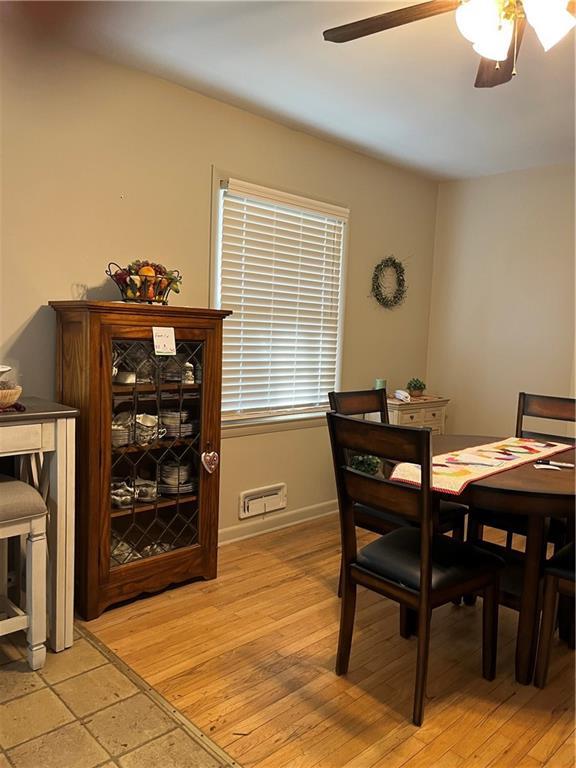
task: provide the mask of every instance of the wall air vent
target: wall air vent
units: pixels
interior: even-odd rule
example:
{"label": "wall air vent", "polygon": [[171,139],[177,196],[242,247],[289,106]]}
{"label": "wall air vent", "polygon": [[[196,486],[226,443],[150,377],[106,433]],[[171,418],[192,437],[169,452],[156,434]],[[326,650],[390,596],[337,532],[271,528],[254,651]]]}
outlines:
{"label": "wall air vent", "polygon": [[285,483],[276,484],[276,485],[245,491],[240,494],[239,515],[240,519],[261,515],[271,512],[286,508],[287,504],[287,487]]}

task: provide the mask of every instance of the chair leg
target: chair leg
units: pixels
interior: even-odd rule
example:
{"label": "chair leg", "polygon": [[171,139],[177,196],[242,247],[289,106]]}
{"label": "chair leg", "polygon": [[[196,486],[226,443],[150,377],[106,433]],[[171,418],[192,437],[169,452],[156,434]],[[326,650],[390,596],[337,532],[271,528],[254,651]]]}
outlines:
{"label": "chair leg", "polygon": [[567,641],[569,648],[573,650],[576,648],[576,612],[575,605],[573,599],[568,598],[569,624],[569,635]]}
{"label": "chair leg", "polygon": [[400,603],[400,636],[408,640],[411,636],[418,634],[418,615],[416,611]]}
{"label": "chair leg", "polygon": [[425,610],[420,610],[418,614],[418,636],[416,677],[413,712],[413,723],[418,726],[422,725],[423,720],[429,652],[431,620],[431,611],[429,607]]}
{"label": "chair leg", "polygon": [[43,667],[46,655],[46,517],[39,517],[31,520],[31,528],[26,543],[26,588],[27,600],[26,609],[29,619],[29,625],[27,633],[27,657],[30,668],[36,670]]}
{"label": "chair leg", "polygon": [[[467,542],[473,545],[482,541],[483,533],[483,525],[474,518],[472,512],[469,512],[468,519]],[[463,601],[466,606],[474,606],[476,603],[476,595],[472,594],[463,595]]]}
{"label": "chair leg", "polygon": [[344,568],[343,559],[343,555],[340,560],[340,567],[338,583],[337,594],[338,598],[342,598],[342,593],[343,571],[343,566]]}
{"label": "chair leg", "polygon": [[484,678],[488,680],[494,680],[496,673],[498,628],[499,592],[499,583],[496,581],[484,589],[483,596],[483,625],[482,648],[482,673]]}
{"label": "chair leg", "polygon": [[483,535],[483,530],[484,526],[475,519],[471,511],[468,516],[468,521],[467,542],[472,544],[476,544],[480,541],[482,541]]}
{"label": "chair leg", "polygon": [[513,549],[513,532],[511,531],[507,531],[506,536],[506,549],[510,551],[511,550]]}
{"label": "chair leg", "polygon": [[8,593],[8,539],[2,539],[0,542],[0,597],[7,597]]}
{"label": "chair leg", "polygon": [[453,529],[452,534],[452,538],[456,541],[463,542],[465,537],[465,518],[463,515],[461,522],[456,525]]}
{"label": "chair leg", "polygon": [[539,688],[544,688],[547,680],[552,639],[556,622],[557,598],[557,578],[550,575],[546,575],[544,584],[543,606],[536,666],[534,684]]}
{"label": "chair leg", "polygon": [[[460,523],[454,526],[452,533],[452,539],[459,542],[464,542],[465,536],[465,516],[463,516]],[[459,596],[452,599],[452,603],[457,606],[460,606],[462,600],[462,596]]]}
{"label": "chair leg", "polygon": [[565,595],[559,595],[558,616],[559,635],[560,639],[567,643],[570,648],[574,650],[575,644],[575,607],[573,599]]}
{"label": "chair leg", "polygon": [[344,575],[341,605],[340,625],[337,654],[336,659],[336,674],[340,676],[346,674],[348,670],[354,622],[356,599],[356,584]]}

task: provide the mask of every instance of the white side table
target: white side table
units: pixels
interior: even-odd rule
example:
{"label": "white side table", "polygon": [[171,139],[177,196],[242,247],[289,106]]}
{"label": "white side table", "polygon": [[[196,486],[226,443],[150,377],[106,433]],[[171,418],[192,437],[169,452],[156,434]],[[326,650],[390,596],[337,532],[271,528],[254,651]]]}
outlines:
{"label": "white side table", "polygon": [[74,594],[74,526],[75,504],[75,421],[79,410],[33,397],[20,399],[20,403],[25,406],[26,411],[0,413],[0,457],[12,456],[19,458],[19,474],[21,479],[34,485],[43,497],[47,505],[49,518],[47,534],[49,559],[49,581],[48,594],[49,616],[49,644],[54,651],[59,651],[71,646],[73,642]]}
{"label": "white side table", "polygon": [[444,434],[445,430],[446,409],[449,402],[448,398],[432,395],[424,395],[418,398],[413,398],[409,404],[391,397],[387,399],[390,423],[395,425],[406,426],[430,427],[433,434]]}

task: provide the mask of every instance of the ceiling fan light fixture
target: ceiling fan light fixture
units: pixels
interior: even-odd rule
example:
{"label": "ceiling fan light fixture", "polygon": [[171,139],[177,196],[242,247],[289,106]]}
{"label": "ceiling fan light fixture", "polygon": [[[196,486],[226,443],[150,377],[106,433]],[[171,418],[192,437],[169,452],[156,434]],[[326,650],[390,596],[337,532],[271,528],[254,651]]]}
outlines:
{"label": "ceiling fan light fixture", "polygon": [[492,30],[473,44],[473,49],[484,58],[496,61],[502,61],[506,60],[512,39],[514,30],[514,25],[513,21],[507,20],[502,20],[498,28]]}
{"label": "ceiling fan light fixture", "polygon": [[457,9],[455,15],[456,23],[461,34],[470,42],[475,43],[493,33],[498,27],[500,20],[500,10],[498,0],[464,0]]}
{"label": "ceiling fan light fixture", "polygon": [[567,11],[567,0],[523,0],[524,9],[528,21],[533,27],[545,51],[549,50],[568,34],[576,25],[576,18]]}

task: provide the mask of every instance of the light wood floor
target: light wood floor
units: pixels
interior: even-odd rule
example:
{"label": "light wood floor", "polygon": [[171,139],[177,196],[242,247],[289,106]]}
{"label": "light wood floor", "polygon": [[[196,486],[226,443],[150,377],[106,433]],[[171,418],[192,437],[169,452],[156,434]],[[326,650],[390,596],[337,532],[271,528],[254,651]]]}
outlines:
{"label": "light wood floor", "polygon": [[245,768],[371,768],[465,767],[566,768],[574,765],[574,654],[556,640],[547,689],[518,685],[513,678],[516,613],[501,608],[497,679],[491,683],[482,679],[480,669],[481,602],[474,608],[447,606],[434,611],[428,693],[424,726],[417,728],[410,723],[415,665],[415,641],[398,636],[398,605],[360,589],[349,675],[342,679],[333,674],[340,602],[335,596],[339,553],[337,519],[329,517],[220,548],[218,580],[191,584],[108,612],[86,626]]}

